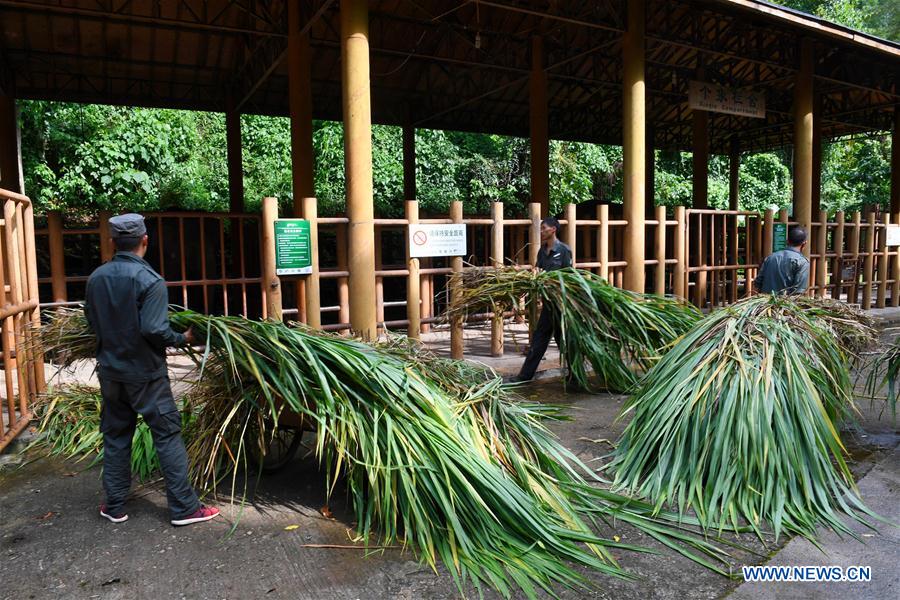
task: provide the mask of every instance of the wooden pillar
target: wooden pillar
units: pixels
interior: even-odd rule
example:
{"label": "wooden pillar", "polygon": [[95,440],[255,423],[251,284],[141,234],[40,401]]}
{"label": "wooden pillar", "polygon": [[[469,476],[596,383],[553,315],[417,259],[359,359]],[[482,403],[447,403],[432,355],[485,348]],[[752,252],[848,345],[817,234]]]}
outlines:
{"label": "wooden pillar", "polygon": [[372,175],[371,113],[369,67],[368,9],[366,0],[341,0],[342,87],[345,151],[345,171],[349,225],[349,269],[350,321],[353,331],[364,339],[376,338],[375,257],[373,184]]}
{"label": "wooden pillar", "polygon": [[419,272],[419,259],[410,257],[410,241],[409,226],[418,224],[419,220],[418,202],[414,200],[405,200],[405,217],[408,223],[406,238],[404,242],[409,274],[407,280],[407,319],[409,323],[407,329],[407,337],[419,340],[421,327],[421,309],[420,296],[422,283]]}
{"label": "wooden pillar", "polygon": [[382,227],[374,226],[374,236],[375,268],[376,272],[375,281],[375,294],[376,320],[380,334],[384,331],[381,325],[385,319],[384,294],[384,277],[378,274],[383,268],[383,248]]}
{"label": "wooden pillar", "polygon": [[[801,62],[796,81],[794,93],[794,218],[809,234],[811,230],[812,216],[813,145],[813,52],[811,39],[804,39],[801,43]],[[809,256],[811,245],[807,244],[804,253]]]}
{"label": "wooden pillar", "polygon": [[853,226],[851,229],[849,243],[854,276],[850,284],[850,288],[848,292],[848,302],[855,305],[858,301],[858,289],[860,276],[859,263],[859,258],[862,226],[861,217],[861,213],[857,211],[853,216]]}
{"label": "wooden pillar", "polygon": [[827,278],[827,261],[826,257],[827,251],[827,233],[828,219],[826,211],[819,211],[817,214],[820,224],[815,241],[810,238],[810,243],[815,242],[818,256],[816,263],[815,276],[816,296],[820,298],[824,298]]}
{"label": "wooden pillar", "polygon": [[244,213],[244,197],[241,128],[241,116],[239,112],[231,110],[225,113],[228,181],[229,187],[229,209],[231,213]]}
{"label": "wooden pillar", "polygon": [[403,147],[403,176],[404,198],[408,201],[417,199],[416,170],[415,128],[410,124],[405,124],[402,129]]}
{"label": "wooden pillar", "polygon": [[[493,223],[491,231],[491,262],[495,269],[502,269],[504,262],[503,252],[504,244],[504,219],[502,202],[492,202],[491,207],[491,214]],[[491,323],[491,355],[495,357],[503,356],[504,351],[503,313],[495,314]]]}
{"label": "wooden pillar", "polygon": [[[451,324],[451,357],[455,359],[462,359],[464,354],[463,333],[463,326],[462,317],[457,316],[452,319]],[[453,223],[463,223],[463,201],[455,200],[451,202],[450,211],[450,217]],[[461,273],[463,269],[463,257],[459,256],[455,256],[451,258],[451,265],[453,273],[457,275]],[[459,291],[455,288],[450,291],[453,299],[455,301]]]}
{"label": "wooden pillar", "polygon": [[17,193],[24,193],[24,188],[21,155],[21,137],[18,125],[16,104],[13,97],[0,94],[0,188]]}
{"label": "wooden pillar", "polygon": [[[342,223],[337,225],[336,234],[336,254],[337,270],[346,272],[349,268],[348,261],[348,245],[347,224]],[[349,300],[349,283],[347,277],[341,277],[337,279],[339,311],[339,323],[350,323]]]}
{"label": "wooden pillar", "polygon": [[570,248],[572,256],[573,267],[575,266],[577,251],[577,222],[576,204],[572,203],[567,203],[564,209],[565,220],[567,221],[565,230],[564,241]]}
{"label": "wooden pillar", "polygon": [[692,166],[692,207],[698,209],[708,209],[708,174],[709,152],[708,121],[708,112],[700,110],[693,110],[693,143]]}
{"label": "wooden pillar", "polygon": [[871,308],[871,297],[874,265],[875,243],[875,227],[876,213],[870,210],[867,214],[865,227],[866,241],[865,256],[863,262],[863,280],[862,303],[862,309],[867,310]]}
{"label": "wooden pillar", "polygon": [[597,250],[597,260],[600,264],[598,274],[604,279],[609,281],[609,248],[610,244],[609,227],[609,206],[606,204],[599,204],[596,209],[596,216],[599,223],[596,240]]}
{"label": "wooden pillar", "polygon": [[771,208],[765,211],[763,237],[760,265],[762,264],[762,260],[764,259],[772,253],[774,237],[774,212]]}
{"label": "wooden pillar", "polygon": [[528,245],[529,252],[528,257],[529,264],[533,266],[536,265],[537,258],[541,243],[540,232],[542,218],[540,213],[541,208],[539,203],[531,202],[528,207],[531,224],[529,228]]}
{"label": "wooden pillar", "polygon": [[624,168],[623,196],[624,216],[627,221],[625,236],[625,259],[627,263],[624,282],[624,288],[637,292],[643,292],[645,280],[644,266],[645,238],[644,223],[645,201],[645,97],[644,62],[645,0],[629,0],[627,6],[627,29],[623,37],[624,79],[623,85],[624,99],[624,144],[623,148]]}
{"label": "wooden pillar", "polygon": [[891,219],[889,214],[885,213],[883,216],[883,225],[878,236],[877,286],[876,308],[884,308],[886,304],[886,296],[888,273],[889,273],[888,266],[889,255],[888,248],[886,244],[886,229],[891,225]]}
{"label": "wooden pillar", "polygon": [[[301,2],[288,2],[288,84],[291,131],[292,186],[293,194],[293,217],[307,218],[303,212],[303,198],[315,198],[314,181],[314,168],[311,75],[311,50],[309,33],[301,35],[303,16],[303,8]],[[307,311],[307,281],[299,278],[296,283],[296,303],[298,310],[298,320],[308,324],[309,318]]]}
{"label": "wooden pillar", "polygon": [[837,211],[836,216],[836,221],[837,225],[834,234],[833,244],[835,257],[832,264],[832,298],[840,301],[843,290],[842,280],[843,276],[843,260],[844,246],[845,216],[844,211]]}
{"label": "wooden pillar", "polygon": [[646,161],[645,174],[646,178],[645,187],[645,217],[653,220],[656,209],[655,196],[655,152],[654,135],[652,127],[648,125],[646,127],[646,140],[645,145]]}
{"label": "wooden pillar", "polygon": [[312,197],[302,198],[302,208],[304,216],[310,223],[310,251],[312,272],[305,277],[306,285],[306,303],[307,325],[316,329],[321,329],[321,308],[319,258],[317,212],[317,199]]}
{"label": "wooden pillar", "polygon": [[[892,138],[891,173],[891,196],[890,203],[891,223],[900,224],[900,106],[895,105]],[[900,248],[895,248],[896,252],[892,260],[891,275],[893,281],[891,289],[891,305],[897,307],[900,303]]]}
{"label": "wooden pillar", "polygon": [[52,293],[52,302],[67,302],[67,288],[66,281],[62,217],[59,211],[52,211],[47,214],[47,219],[49,246]]}
{"label": "wooden pillar", "polygon": [[821,207],[821,180],[822,158],[822,98],[821,94],[814,94],[813,103],[813,116],[812,123],[813,129],[812,136],[811,193],[811,215],[818,215]]}
{"label": "wooden pillar", "polygon": [[729,210],[735,211],[739,210],[739,181],[740,159],[740,149],[738,139],[732,139],[729,163]]}
{"label": "wooden pillar", "polygon": [[686,262],[687,256],[687,215],[685,206],[677,206],[675,209],[675,216],[676,224],[674,245],[675,259],[673,291],[674,295],[679,298],[686,298],[687,284],[687,266]]}
{"label": "wooden pillar", "polygon": [[262,213],[263,277],[263,288],[265,295],[266,319],[282,322],[282,304],[280,280],[276,274],[275,235],[274,223],[278,216],[278,202],[276,198],[267,197],[263,199]]}
{"label": "wooden pillar", "polygon": [[[729,157],[729,211],[739,211],[739,181],[740,159],[740,148],[738,139],[734,137],[731,141]],[[738,257],[738,216],[729,216],[728,221],[729,228],[728,235],[728,252],[727,261],[729,265],[737,265]],[[734,270],[727,273],[730,283],[731,302],[737,301],[738,271]],[[749,221],[745,219],[745,231],[749,241]],[[745,278],[747,272],[745,268]]]}
{"label": "wooden pillar", "polygon": [[657,224],[655,242],[655,250],[657,265],[655,272],[655,281],[654,290],[657,295],[664,295],[666,286],[666,206],[659,206],[655,209]]}
{"label": "wooden pillar", "polygon": [[531,187],[532,201],[540,204],[540,213],[542,217],[549,216],[549,138],[547,84],[547,78],[544,70],[543,47],[543,39],[539,36],[532,36],[532,52],[531,60],[532,64],[529,81],[530,150],[531,154]]}
{"label": "wooden pillar", "polygon": [[895,223],[899,222],[896,217],[900,214],[900,106],[894,106],[894,119],[892,137],[891,176],[891,189],[890,210],[891,214],[895,216]]}
{"label": "wooden pillar", "polygon": [[[536,266],[537,259],[541,244],[540,229],[542,219],[541,216],[541,207],[539,203],[535,202],[531,202],[528,206],[529,217],[531,221],[528,233],[528,259],[529,263],[532,267]],[[536,301],[531,301],[529,308],[529,343],[533,338],[534,327],[536,326],[538,317],[537,310]]]}
{"label": "wooden pillar", "polygon": [[[106,262],[112,259],[114,252],[114,248],[111,236],[109,222],[111,215],[110,211],[99,211],[99,234],[100,246],[101,262]],[[162,240],[162,231],[160,230],[156,233]]]}

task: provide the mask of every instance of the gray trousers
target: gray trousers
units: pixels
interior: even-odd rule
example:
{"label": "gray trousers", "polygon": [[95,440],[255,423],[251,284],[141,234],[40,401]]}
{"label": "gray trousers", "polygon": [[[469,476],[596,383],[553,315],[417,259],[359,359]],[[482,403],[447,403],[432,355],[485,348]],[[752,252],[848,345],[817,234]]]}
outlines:
{"label": "gray trousers", "polygon": [[168,377],[141,383],[129,383],[100,379],[103,407],[101,421],[104,448],[103,467],[103,483],[109,515],[124,513],[123,506],[129,493],[132,478],[131,467],[131,449],[138,413],[142,416],[151,431],[165,480],[169,510],[174,520],[194,513],[200,506],[198,498],[189,482],[187,453],[181,436],[181,415],[174,401]]}

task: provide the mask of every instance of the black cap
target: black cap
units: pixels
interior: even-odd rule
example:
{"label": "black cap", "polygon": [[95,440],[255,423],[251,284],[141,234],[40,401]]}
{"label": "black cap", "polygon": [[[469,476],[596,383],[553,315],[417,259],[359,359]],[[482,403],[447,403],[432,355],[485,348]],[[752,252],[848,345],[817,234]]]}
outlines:
{"label": "black cap", "polygon": [[122,238],[139,238],[144,236],[147,232],[143,216],[139,214],[131,213],[113,216],[109,221],[110,229],[110,234],[113,239]]}

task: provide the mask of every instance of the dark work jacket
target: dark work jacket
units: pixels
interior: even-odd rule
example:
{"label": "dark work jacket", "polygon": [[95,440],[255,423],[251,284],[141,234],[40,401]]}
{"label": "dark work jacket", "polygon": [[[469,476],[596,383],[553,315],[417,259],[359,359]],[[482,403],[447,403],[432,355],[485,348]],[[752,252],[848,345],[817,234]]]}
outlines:
{"label": "dark work jacket", "polygon": [[117,252],[113,259],[95,270],[88,280],[86,291],[85,314],[98,340],[97,352],[98,374],[104,379],[125,382],[144,382],[167,376],[165,349],[170,346],[176,346],[185,344],[185,335],[173,331],[168,320],[168,295],[163,278],[143,259],[130,252]]}
{"label": "dark work jacket", "polygon": [[537,257],[536,266],[542,270],[547,271],[551,271],[573,266],[571,249],[564,243],[557,239],[554,245],[548,253],[542,244]]}
{"label": "dark work jacket", "polygon": [[788,294],[801,294],[805,292],[808,286],[810,267],[809,259],[796,249],[789,247],[768,256],[764,261],[754,282],[757,290],[763,293]]}

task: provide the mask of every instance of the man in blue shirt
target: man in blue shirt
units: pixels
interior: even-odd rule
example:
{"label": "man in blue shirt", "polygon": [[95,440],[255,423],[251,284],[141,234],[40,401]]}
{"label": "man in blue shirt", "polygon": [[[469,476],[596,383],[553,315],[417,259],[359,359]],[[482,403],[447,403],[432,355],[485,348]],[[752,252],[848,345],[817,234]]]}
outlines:
{"label": "man in blue shirt", "polygon": [[807,243],[807,233],[805,229],[799,226],[791,229],[788,235],[788,248],[769,255],[763,262],[754,283],[757,290],[763,293],[786,294],[803,294],[808,286],[810,265],[809,260],[802,252]]}
{"label": "man in blue shirt", "polygon": [[194,338],[190,329],[183,334],[173,331],[168,320],[168,293],[163,279],[144,259],[149,243],[143,216],[135,214],[126,214],[110,218],[110,232],[117,251],[113,259],[95,270],[89,278],[86,290],[85,313],[90,326],[97,338],[97,362],[103,405],[100,428],[103,435],[103,484],[107,502],[100,507],[101,516],[115,523],[128,520],[124,505],[130,490],[132,441],[139,413],[151,430],[165,480],[172,525],[179,526],[209,520],[219,515],[218,509],[202,506],[189,481],[187,455],[181,435],[181,414],[173,399],[166,363],[166,348],[191,343]]}

